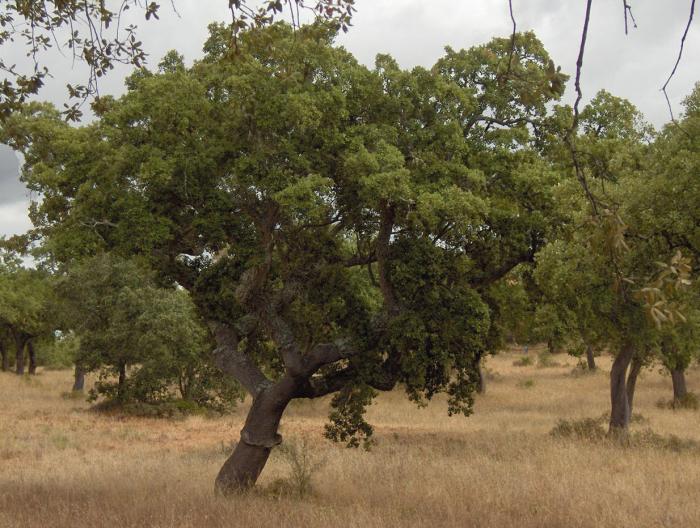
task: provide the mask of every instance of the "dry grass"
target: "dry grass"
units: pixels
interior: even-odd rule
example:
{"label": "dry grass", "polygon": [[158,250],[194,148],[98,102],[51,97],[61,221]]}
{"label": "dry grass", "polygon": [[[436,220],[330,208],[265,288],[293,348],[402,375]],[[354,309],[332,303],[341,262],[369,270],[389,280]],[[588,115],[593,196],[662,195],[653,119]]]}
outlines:
{"label": "dry grass", "polygon": [[[572,377],[573,359],[558,355],[559,368],[513,367],[517,354],[505,353],[488,361],[494,376],[471,418],[446,417],[444,402],[435,402],[421,410],[410,404],[398,392],[382,395],[369,413],[376,430],[377,444],[370,453],[345,449],[321,439],[328,401],[295,403],[285,417],[282,433],[288,438],[306,438],[314,456],[326,461],[314,478],[314,493],[305,499],[280,498],[265,489],[288,471],[281,457],[273,457],[263,474],[258,493],[227,500],[213,495],[213,479],[241,428],[245,407],[222,419],[191,417],[182,422],[101,416],[89,411],[86,403],[59,397],[71,385],[69,372],[44,372],[28,382],[8,374],[0,375],[0,527],[225,527],[493,527],[700,527],[700,454],[651,448],[626,449],[607,445],[558,440],[548,434],[559,418],[599,417],[608,407],[607,376],[603,373]],[[700,441],[700,416],[697,412],[662,410],[654,404],[670,394],[670,379],[646,370],[639,383],[635,409],[649,421],[639,426]],[[700,388],[700,371],[693,369],[687,378],[691,388]],[[603,370],[609,369],[609,360],[600,359]]]}

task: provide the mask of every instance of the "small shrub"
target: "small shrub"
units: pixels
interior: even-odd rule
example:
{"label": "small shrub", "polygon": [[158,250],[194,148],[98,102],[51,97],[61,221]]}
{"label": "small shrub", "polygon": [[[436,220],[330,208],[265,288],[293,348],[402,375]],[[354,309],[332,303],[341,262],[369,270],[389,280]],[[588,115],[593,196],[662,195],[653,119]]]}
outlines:
{"label": "small shrub", "polygon": [[700,407],[700,402],[696,394],[689,391],[683,398],[679,399],[665,400],[667,399],[660,399],[657,403],[657,407],[664,409],[671,409],[676,410],[681,409],[698,410]]}
{"label": "small shrub", "polygon": [[86,400],[86,397],[87,398],[85,393],[81,391],[67,391],[61,393],[61,398],[65,400]]}
{"label": "small shrub", "polygon": [[533,360],[531,356],[523,356],[517,360],[513,361],[513,366],[521,367],[530,366],[533,364]]}
{"label": "small shrub", "polygon": [[583,360],[579,360],[574,368],[570,372],[571,377],[577,378],[583,376],[594,375],[599,372],[599,369],[595,369],[593,370],[589,369],[587,363]]}
{"label": "small shrub", "polygon": [[629,437],[628,445],[632,447],[645,447],[669,450],[676,452],[700,450],[700,443],[694,440],[688,439],[682,439],[674,435],[663,436],[654,432],[650,429],[646,429],[642,431],[632,433]]}
{"label": "small shrub", "polygon": [[[640,413],[634,413],[634,411],[630,417],[630,424],[644,424],[649,423],[649,419],[644,416]],[[610,413],[604,412],[598,419],[601,424],[605,424],[609,423],[610,419]]]}
{"label": "small shrub", "polygon": [[135,417],[150,418],[181,419],[191,415],[209,415],[215,412],[211,409],[201,406],[195,402],[184,400],[176,400],[155,402],[151,403],[141,402],[133,402],[123,403],[113,400],[105,400],[93,406],[93,410],[98,412],[113,413],[117,413]]}
{"label": "small shrub", "polygon": [[540,368],[549,368],[556,367],[560,366],[560,363],[556,362],[553,358],[552,354],[547,351],[543,351],[538,356],[538,362],[537,366]]}
{"label": "small shrub", "polygon": [[275,451],[289,467],[290,471],[287,479],[277,479],[268,488],[271,493],[280,496],[287,496],[306,497],[312,493],[312,479],[314,474],[321,468],[325,461],[319,459],[312,454],[306,439],[299,441],[288,441],[280,445]]}
{"label": "small shrub", "polygon": [[518,387],[528,389],[534,387],[535,383],[534,380],[530,379],[525,379],[527,380],[523,380],[519,381],[517,385]]}
{"label": "small shrub", "polygon": [[64,450],[70,447],[71,442],[68,437],[61,433],[55,433],[49,438],[50,442],[56,449],[60,450]]}
{"label": "small shrub", "polygon": [[596,419],[592,418],[586,418],[578,420],[568,420],[562,419],[557,422],[556,426],[552,429],[550,433],[553,437],[557,438],[574,439],[590,441],[598,441],[606,438],[606,431],[601,422],[600,418]]}

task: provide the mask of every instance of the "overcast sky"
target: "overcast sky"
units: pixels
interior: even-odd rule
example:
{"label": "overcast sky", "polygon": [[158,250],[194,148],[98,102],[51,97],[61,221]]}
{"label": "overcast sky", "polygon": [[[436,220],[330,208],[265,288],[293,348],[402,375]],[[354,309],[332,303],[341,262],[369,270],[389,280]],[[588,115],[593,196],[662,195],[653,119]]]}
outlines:
{"label": "overcast sky", "polygon": [[[656,127],[668,121],[668,111],[660,90],[675,61],[681,36],[687,20],[691,0],[631,0],[638,26],[625,37],[622,4],[621,0],[597,0],[593,5],[582,82],[585,101],[603,88],[634,103]],[[372,65],[376,53],[390,53],[404,67],[432,65],[447,45],[457,49],[465,48],[488,41],[491,37],[510,35],[511,27],[507,0],[356,0],[357,12],[350,32],[340,37],[340,43],[354,53],[363,64]],[[177,14],[163,1],[159,21],[146,23],[136,18],[132,19],[141,29],[139,34],[154,66],[166,51],[176,48],[190,62],[198,58],[210,22],[228,20],[227,0],[176,0]],[[570,74],[574,72],[585,5],[584,1],[560,0],[512,0],[519,31],[533,29],[563,71]],[[18,161],[10,150],[0,145],[0,236],[24,232],[30,225],[26,214],[29,194],[18,180]],[[700,29],[695,22],[686,41],[683,60],[668,90],[675,112],[680,111],[680,103],[700,78]],[[70,58],[53,52],[48,61],[53,77],[38,97],[61,105],[65,100],[65,85],[85,80],[85,70],[78,64],[74,67]],[[123,80],[129,69],[119,68],[100,84],[100,92],[118,95],[123,92]],[[30,65],[21,48],[9,49],[3,45],[2,52],[6,63]],[[569,85],[565,101],[572,102],[573,88]]]}

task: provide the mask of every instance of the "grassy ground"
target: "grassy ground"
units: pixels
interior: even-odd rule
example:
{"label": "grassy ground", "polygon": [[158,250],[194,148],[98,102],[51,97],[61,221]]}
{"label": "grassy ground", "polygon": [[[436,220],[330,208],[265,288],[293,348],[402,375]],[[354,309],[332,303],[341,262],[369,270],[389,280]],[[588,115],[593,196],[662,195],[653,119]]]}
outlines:
{"label": "grassy ground", "polygon": [[[304,499],[275,495],[275,481],[286,477],[290,470],[283,457],[275,454],[263,473],[257,493],[226,500],[213,494],[213,479],[235,441],[244,419],[245,404],[234,415],[216,419],[194,417],[179,421],[110,417],[91,413],[85,403],[60,397],[70,386],[70,372],[43,372],[28,381],[9,374],[0,374],[0,527],[209,527],[470,527],[518,528],[541,527],[700,527],[700,454],[652,447],[627,448],[552,438],[548,433],[560,418],[598,417],[608,409],[607,358],[600,358],[603,373],[572,377],[573,359],[557,355],[558,367],[513,366],[519,354],[505,353],[488,361],[491,376],[486,395],[478,397],[474,416],[447,418],[444,401],[435,401],[422,410],[405,401],[400,392],[382,395],[370,411],[378,443],[369,453],[334,445],[322,439],[328,401],[295,403],[285,416],[282,432],[287,440],[306,444],[309,455],[321,465],[313,477],[314,492]],[[670,395],[670,379],[653,370],[644,371],[638,384],[635,410],[647,420],[634,426],[700,441],[700,412],[660,410],[655,402]],[[700,369],[689,371],[689,388],[700,391]]]}

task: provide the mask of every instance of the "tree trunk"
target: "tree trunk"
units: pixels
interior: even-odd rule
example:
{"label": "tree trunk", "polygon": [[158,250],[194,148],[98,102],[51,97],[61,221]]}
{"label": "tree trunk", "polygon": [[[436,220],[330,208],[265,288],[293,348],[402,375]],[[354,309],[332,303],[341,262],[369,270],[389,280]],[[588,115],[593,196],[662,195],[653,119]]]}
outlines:
{"label": "tree trunk", "polygon": [[24,363],[25,365],[24,356],[25,346],[26,342],[25,338],[21,336],[15,337],[16,353],[16,366],[15,370],[17,375],[24,375]]}
{"label": "tree trunk", "polygon": [[681,401],[685,399],[687,395],[687,388],[685,375],[685,371],[681,369],[677,368],[675,369],[671,369],[671,375],[673,387],[673,398],[675,402]]}
{"label": "tree trunk", "polygon": [[484,394],[486,390],[486,381],[482,366],[483,362],[483,358],[482,354],[478,354],[475,359],[474,368],[476,372],[477,382],[477,392],[480,394]]}
{"label": "tree trunk", "polygon": [[630,417],[632,416],[633,410],[634,397],[637,379],[642,367],[642,361],[637,358],[634,358],[631,363],[630,371],[629,371],[627,379],[627,384],[626,388]]}
{"label": "tree trunk", "polygon": [[4,343],[0,342],[0,353],[2,357],[2,371],[4,372],[9,370],[9,355]]}
{"label": "tree trunk", "polygon": [[72,390],[75,392],[81,392],[84,390],[85,374],[83,370],[80,366],[76,364],[74,372],[74,382]]}
{"label": "tree trunk", "polygon": [[609,434],[620,433],[626,433],[628,429],[630,417],[630,410],[626,382],[627,370],[634,354],[634,348],[629,344],[624,344],[614,360],[610,375],[611,409],[609,427]]}
{"label": "tree trunk", "polygon": [[36,374],[37,365],[36,358],[36,354],[34,346],[32,340],[28,340],[27,343],[27,347],[29,359],[29,365],[28,372],[31,376]]}
{"label": "tree trunk", "polygon": [[118,370],[118,377],[117,398],[120,400],[124,398],[124,388],[126,380],[126,363],[120,363]]}
{"label": "tree trunk", "polygon": [[586,356],[588,369],[592,371],[597,369],[596,365],[593,347],[590,345],[586,345]]}
{"label": "tree trunk", "polygon": [[294,381],[290,376],[286,376],[270,387],[265,388],[254,398],[241,433],[240,439],[232,454],[223,465],[216,479],[215,485],[217,490],[223,494],[228,495],[250,489],[254,486],[267,461],[272,448],[281,443],[282,438],[278,433],[279,424],[284,411],[296,392],[296,386]]}

